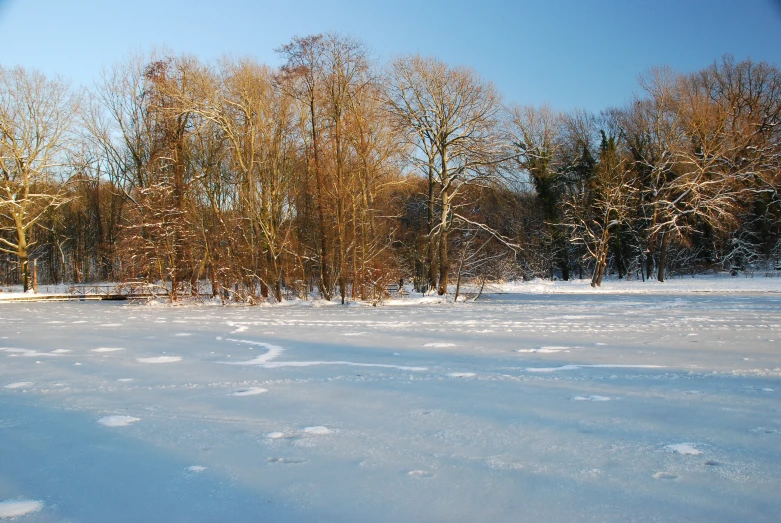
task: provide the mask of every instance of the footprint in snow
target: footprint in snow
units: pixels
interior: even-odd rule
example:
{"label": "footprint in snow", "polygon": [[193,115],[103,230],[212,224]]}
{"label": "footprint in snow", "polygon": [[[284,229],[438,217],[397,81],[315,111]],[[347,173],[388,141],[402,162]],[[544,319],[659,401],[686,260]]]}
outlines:
{"label": "footprint in snow", "polygon": [[293,464],[300,464],[305,462],[305,459],[292,458],[268,457],[267,460],[270,463]]}
{"label": "footprint in snow", "polygon": [[6,500],[0,501],[0,518],[13,518],[29,514],[40,511],[43,507],[43,502],[35,500],[18,499],[16,500]]}
{"label": "footprint in snow", "polygon": [[667,445],[663,448],[681,455],[700,455],[704,453],[702,451],[694,447],[694,444],[690,443],[681,443],[677,444],[673,444]]}
{"label": "footprint in snow", "polygon": [[279,439],[290,439],[296,437],[292,435],[282,432],[272,432],[266,434],[266,438],[274,440]]}
{"label": "footprint in snow", "polygon": [[514,352],[523,353],[546,353],[569,352],[572,350],[576,349],[579,347],[559,346],[545,346],[536,348],[528,349],[518,349]]}
{"label": "footprint in snow", "polygon": [[156,364],[177,362],[182,360],[182,358],[178,356],[157,356],[159,357],[154,357],[136,358],[136,361],[143,363],[147,363]]}
{"label": "footprint in snow", "polygon": [[140,421],[140,418],[136,418],[131,416],[123,415],[104,416],[96,421],[104,426],[113,427],[120,427],[127,426],[135,422]]}
{"label": "footprint in snow", "polygon": [[324,426],[310,426],[302,428],[303,433],[315,435],[326,435],[331,434],[335,431]]}
{"label": "footprint in snow", "polygon": [[33,385],[35,383],[31,382],[15,382],[17,383],[12,383],[4,386],[3,388],[8,389],[14,389],[27,388]]}
{"label": "footprint in snow", "polygon": [[232,393],[231,396],[237,396],[241,397],[246,396],[250,396],[262,394],[268,391],[268,389],[257,387],[249,387],[251,388],[243,389],[239,390]]}
{"label": "footprint in snow", "polygon": [[669,479],[667,480],[679,478],[676,474],[675,474],[667,472],[661,472],[661,471],[654,474],[653,473],[653,478],[658,479]]}
{"label": "footprint in snow", "polygon": [[581,401],[600,402],[604,402],[611,401],[613,398],[605,396],[593,395],[589,396],[576,396],[571,399],[574,401]]}

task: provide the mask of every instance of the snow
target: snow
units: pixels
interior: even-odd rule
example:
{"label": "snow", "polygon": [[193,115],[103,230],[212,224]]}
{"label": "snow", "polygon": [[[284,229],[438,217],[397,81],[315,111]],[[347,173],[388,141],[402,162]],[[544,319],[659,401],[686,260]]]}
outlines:
{"label": "snow", "polygon": [[[451,303],[429,298],[375,307],[299,304],[278,307],[150,306],[108,302],[0,303],[0,449],[0,514],[26,522],[179,521],[373,521],[381,523],[403,521],[774,521],[781,509],[781,419],[778,400],[781,383],[781,294],[771,292],[775,278],[754,278],[768,284],[764,292],[694,292],[646,283],[654,292],[593,291],[485,295],[476,302]],[[22,507],[37,510],[10,516]]]}
{"label": "snow", "polygon": [[140,418],[136,418],[131,416],[119,415],[114,415],[110,416],[102,417],[96,421],[100,424],[109,427],[122,427],[127,426],[140,420]]}
{"label": "snow", "polygon": [[27,500],[8,500],[4,501],[0,501],[0,518],[13,518],[29,514],[40,511],[43,507],[43,503],[41,501]]}
{"label": "snow", "polygon": [[576,396],[572,398],[575,401],[583,401],[600,402],[604,402],[611,401],[613,398],[605,396],[595,395],[591,395],[589,396]]}
{"label": "snow", "polygon": [[24,382],[17,382],[8,384],[3,387],[3,388],[8,389],[14,389],[27,388],[33,385],[34,383],[32,382],[26,381]]}
{"label": "snow", "polygon": [[448,377],[457,378],[467,378],[476,376],[476,373],[468,372],[456,372],[454,373],[448,373],[447,375]]}
{"label": "snow", "polygon": [[302,433],[317,435],[327,435],[332,433],[332,430],[324,426],[310,426],[302,429]]}
{"label": "snow", "polygon": [[671,451],[681,455],[701,455],[703,452],[697,449],[690,443],[681,443],[675,444],[666,445],[665,448]]}
{"label": "snow", "polygon": [[178,362],[182,360],[182,357],[178,356],[158,356],[154,357],[148,357],[136,358],[136,361],[142,363],[157,364]]}
{"label": "snow", "polygon": [[232,393],[231,395],[240,397],[245,396],[250,396],[262,394],[268,391],[268,389],[259,387],[249,387],[251,388],[243,389],[239,390]]}

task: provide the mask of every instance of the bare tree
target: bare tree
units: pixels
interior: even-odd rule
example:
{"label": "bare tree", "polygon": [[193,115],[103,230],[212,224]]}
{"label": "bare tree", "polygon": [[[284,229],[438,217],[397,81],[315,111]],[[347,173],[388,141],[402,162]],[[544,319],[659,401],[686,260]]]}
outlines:
{"label": "bare tree", "polygon": [[19,68],[9,70],[0,68],[0,217],[2,229],[13,231],[13,237],[0,237],[0,250],[18,256],[25,291],[29,289],[28,253],[31,245],[27,238],[30,230],[39,224],[47,213],[69,201],[70,197],[67,192],[67,174],[65,170],[66,152],[68,145],[68,132],[79,104],[64,81],[58,79],[48,79],[40,73]]}
{"label": "bare tree", "polygon": [[400,127],[407,130],[410,142],[415,144],[420,154],[410,159],[425,172],[429,180],[430,262],[433,266],[435,246],[438,256],[439,275],[438,290],[439,295],[447,293],[450,268],[448,257],[448,235],[454,220],[467,220],[456,212],[456,200],[463,185],[487,183],[498,175],[496,168],[505,153],[499,126],[501,104],[499,96],[492,84],[482,80],[473,70],[462,67],[450,67],[435,59],[412,56],[396,60],[393,64],[387,101],[390,113],[397,119]]}

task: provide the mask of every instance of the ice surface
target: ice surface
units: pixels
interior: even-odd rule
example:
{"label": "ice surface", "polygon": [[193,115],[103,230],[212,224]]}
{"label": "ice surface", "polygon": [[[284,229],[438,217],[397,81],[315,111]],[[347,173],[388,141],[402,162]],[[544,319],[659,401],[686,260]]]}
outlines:
{"label": "ice surface", "polygon": [[[0,303],[0,501],[41,500],[37,510],[17,518],[25,523],[128,521],[334,522],[465,521],[520,522],[553,521],[775,521],[781,510],[781,348],[781,293],[668,292],[664,285],[650,284],[643,293],[600,292],[485,295],[475,302],[453,304],[427,299],[376,307],[300,304],[278,307],[153,307],[106,302]],[[94,348],[124,348],[102,354]]]}

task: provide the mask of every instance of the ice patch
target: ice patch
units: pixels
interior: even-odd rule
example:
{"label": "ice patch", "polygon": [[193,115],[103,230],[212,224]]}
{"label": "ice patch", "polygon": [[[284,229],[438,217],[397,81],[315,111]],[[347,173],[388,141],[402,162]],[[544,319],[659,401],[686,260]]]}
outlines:
{"label": "ice patch", "polygon": [[290,436],[285,433],[281,432],[273,432],[266,434],[266,438],[271,439],[284,439],[289,437]]}
{"label": "ice patch", "polygon": [[683,455],[699,455],[703,452],[695,448],[692,443],[681,443],[677,444],[666,445],[665,448],[673,452]]}
{"label": "ice patch", "polygon": [[367,332],[350,332],[346,333],[342,333],[343,336],[358,336],[367,334]]}
{"label": "ice patch", "polygon": [[104,353],[120,351],[125,350],[122,348],[118,348],[102,347],[100,348],[92,349],[92,352],[100,353]]}
{"label": "ice patch", "polygon": [[776,389],[768,388],[762,388],[761,390],[765,392],[774,392],[775,390]]}
{"label": "ice patch", "polygon": [[318,435],[327,435],[333,433],[332,430],[324,426],[309,426],[302,429],[302,432],[309,434]]}
{"label": "ice patch", "polygon": [[106,324],[101,324],[98,326],[103,327],[118,327],[123,325],[119,323],[108,323]]}
{"label": "ice patch", "polygon": [[538,368],[526,368],[525,370],[529,372],[536,372],[545,373],[563,370],[573,370],[581,368],[664,368],[664,366],[650,365],[631,365],[609,364],[596,364],[594,365],[565,365],[560,367]]}
{"label": "ice patch", "polygon": [[264,393],[268,391],[268,389],[257,387],[250,387],[252,388],[243,389],[232,393],[231,396],[247,396],[258,395]]}
{"label": "ice patch", "polygon": [[12,518],[40,511],[43,507],[43,503],[41,501],[31,500],[6,500],[4,501],[0,501],[0,518]]}
{"label": "ice patch", "polygon": [[131,378],[121,378],[116,381],[123,382],[130,382],[134,380]]}
{"label": "ice patch", "polygon": [[413,470],[408,472],[408,475],[412,477],[423,477],[428,478],[433,477],[433,474],[430,472],[422,470]]}
{"label": "ice patch", "polygon": [[456,345],[457,344],[449,343],[444,343],[436,342],[434,343],[427,343],[422,346],[427,347],[442,348],[449,347],[455,347]]}
{"label": "ice patch", "polygon": [[589,396],[576,396],[571,399],[577,401],[605,402],[613,400],[612,398],[604,396],[594,395]]}
{"label": "ice patch", "polygon": [[8,389],[13,389],[24,388],[32,386],[35,383],[31,382],[15,382],[17,383],[12,383],[4,386],[3,388]]}
{"label": "ice patch", "polygon": [[457,372],[455,373],[451,373],[447,374],[448,377],[457,378],[462,378],[473,377],[477,375],[475,373],[467,372]]}
{"label": "ice patch", "polygon": [[189,333],[178,333],[174,335],[177,337],[185,337],[190,336],[193,334]]}
{"label": "ice patch", "polygon": [[199,473],[204,471],[207,470],[207,467],[198,465],[194,465],[187,468],[187,471],[195,473]]}
{"label": "ice patch", "polygon": [[70,350],[66,349],[56,349],[50,352],[53,354],[62,354],[71,352]]}
{"label": "ice patch", "polygon": [[137,418],[131,416],[121,415],[114,415],[110,416],[103,417],[97,420],[97,422],[105,426],[112,427],[122,427],[141,420]]}
{"label": "ice patch", "polygon": [[160,356],[156,357],[136,358],[137,361],[143,363],[150,363],[152,364],[177,362],[182,360],[182,358],[178,356]]}

